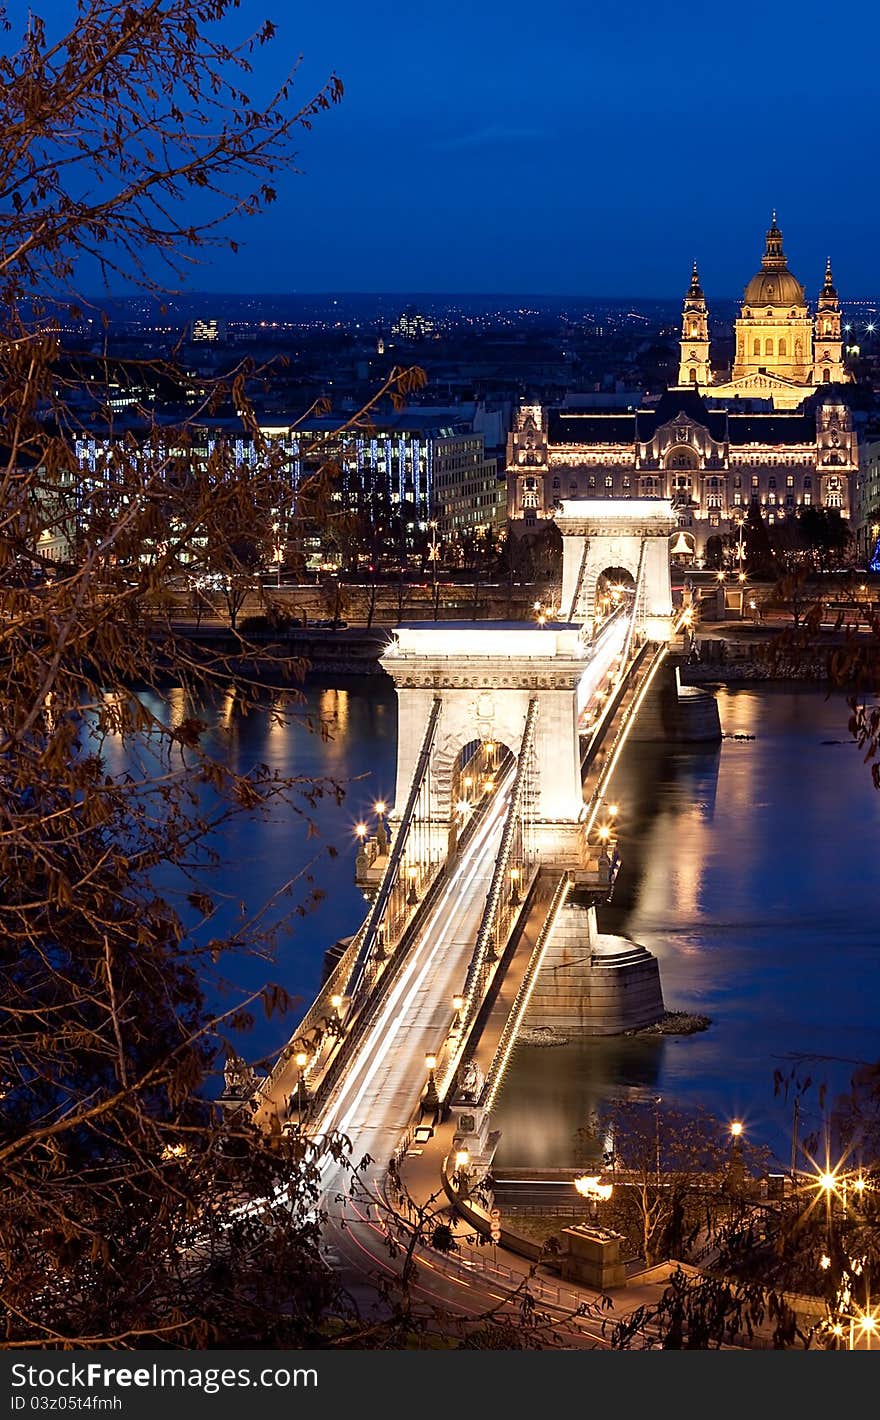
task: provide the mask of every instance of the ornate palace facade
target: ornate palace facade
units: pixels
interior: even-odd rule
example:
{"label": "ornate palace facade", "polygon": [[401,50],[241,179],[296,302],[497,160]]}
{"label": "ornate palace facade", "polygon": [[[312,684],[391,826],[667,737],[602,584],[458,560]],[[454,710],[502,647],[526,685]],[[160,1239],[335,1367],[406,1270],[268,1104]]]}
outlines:
{"label": "ornate palace facade", "polygon": [[507,450],[508,516],[514,532],[521,533],[552,517],[564,498],[671,498],[676,505],[680,523],[696,556],[702,556],[709,536],[731,531],[754,503],[772,525],[812,504],[836,509],[848,519],[858,455],[850,411],[840,388],[849,379],[842,363],[839,302],[828,266],[815,317],[810,317],[802,288],[788,269],[774,215],[761,271],[748,283],[735,333],[735,362],[731,373],[714,372],[710,360],[707,309],[696,268],[684,304],[679,381],[654,404],[626,413],[524,405],[517,411]]}

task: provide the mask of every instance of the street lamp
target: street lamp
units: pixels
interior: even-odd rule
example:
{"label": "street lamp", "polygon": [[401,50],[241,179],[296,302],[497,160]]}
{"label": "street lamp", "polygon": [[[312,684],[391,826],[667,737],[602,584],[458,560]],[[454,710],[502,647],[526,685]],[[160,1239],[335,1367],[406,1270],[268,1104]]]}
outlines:
{"label": "street lamp", "polygon": [[416,882],[418,875],[418,868],[414,865],[409,865],[407,869],[407,876],[409,883],[409,888],[406,900],[406,905],[411,906],[417,904],[418,900],[418,895],[416,887]]}
{"label": "street lamp", "polygon": [[608,1201],[612,1195],[613,1187],[612,1183],[603,1183],[599,1175],[582,1175],[574,1178],[574,1186],[579,1194],[590,1201],[591,1207],[591,1218],[594,1223],[598,1218],[598,1201]]}
{"label": "street lamp", "polygon": [[517,866],[510,869],[511,889],[511,894],[510,901],[512,906],[518,906],[521,901],[519,890],[520,870]]}
{"label": "street lamp", "polygon": [[425,1064],[428,1071],[428,1076],[425,1090],[420,1107],[420,1118],[429,1109],[436,1116],[440,1105],[435,1076],[435,1071],[437,1063],[437,1055],[429,1052],[425,1057]]}
{"label": "street lamp", "polygon": [[730,1123],[731,1149],[731,1156],[728,1177],[728,1186],[731,1192],[741,1192],[744,1181],[744,1166],[742,1152],[742,1138],[744,1127],[741,1121],[735,1120]]}
{"label": "street lamp", "polygon": [[461,1015],[465,1003],[463,994],[457,993],[452,998],[452,1005],[455,1012],[452,1025],[452,1032],[456,1034],[460,1032],[462,1024]]}
{"label": "street lamp", "polygon": [[469,1172],[470,1158],[469,1150],[462,1148],[455,1153],[455,1184],[458,1191],[462,1194],[466,1193]]}
{"label": "street lamp", "polygon": [[384,821],[384,817],[387,807],[384,801],[379,800],[375,803],[374,808],[377,818],[377,829],[376,834],[377,846],[379,854],[383,855],[387,852],[388,842],[388,836]]}
{"label": "street lamp", "polygon": [[301,1121],[305,1106],[306,1096],[305,1071],[309,1063],[309,1055],[305,1050],[299,1050],[293,1058],[298,1071],[297,1082],[288,1102],[290,1116],[296,1111]]}
{"label": "street lamp", "polygon": [[431,535],[431,541],[428,548],[428,558],[432,567],[432,595],[433,619],[437,620],[438,604],[438,590],[437,575],[439,556],[439,543],[437,537],[437,522],[433,519],[429,524]]}

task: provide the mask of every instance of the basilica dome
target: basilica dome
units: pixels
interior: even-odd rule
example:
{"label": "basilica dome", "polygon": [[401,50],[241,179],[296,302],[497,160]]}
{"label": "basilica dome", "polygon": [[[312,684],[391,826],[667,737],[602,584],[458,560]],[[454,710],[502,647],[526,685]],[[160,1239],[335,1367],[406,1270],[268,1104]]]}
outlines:
{"label": "basilica dome", "polygon": [[789,308],[806,304],[804,288],[787,268],[771,270],[762,269],[754,276],[745,288],[744,305],[756,307],[781,306]]}
{"label": "basilica dome", "polygon": [[805,305],[805,294],[802,286],[788,269],[787,261],[782,248],[782,234],[776,223],[776,216],[774,212],[770,228],[766,235],[766,247],[761,268],[746,286],[743,301],[744,307],[763,307],[774,306],[788,308]]}

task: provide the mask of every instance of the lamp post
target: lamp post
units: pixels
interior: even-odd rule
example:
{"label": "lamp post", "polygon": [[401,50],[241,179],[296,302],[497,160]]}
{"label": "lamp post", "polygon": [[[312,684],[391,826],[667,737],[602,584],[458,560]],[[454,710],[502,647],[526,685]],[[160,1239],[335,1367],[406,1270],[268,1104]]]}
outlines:
{"label": "lamp post", "polygon": [[655,1185],[659,1189],[660,1181],[660,1138],[659,1115],[659,1106],[662,1101],[662,1097],[654,1097],[655,1129]]}
{"label": "lamp post", "polygon": [[412,864],[407,867],[407,875],[409,886],[406,902],[408,906],[416,905],[418,901],[418,895],[416,887],[416,883],[418,875],[418,867]]}
{"label": "lamp post", "polygon": [[432,568],[432,598],[433,620],[437,621],[438,609],[438,584],[437,575],[439,556],[439,542],[437,536],[437,524],[435,520],[431,520],[429,524],[431,535],[431,540],[428,547],[428,558]]}
{"label": "lamp post", "polygon": [[376,841],[379,855],[386,855],[388,847],[388,836],[384,820],[384,816],[386,812],[386,805],[384,801],[377,801],[374,806],[377,819]]}
{"label": "lamp post", "polygon": [[613,1193],[613,1185],[609,1183],[602,1183],[600,1175],[582,1175],[574,1178],[574,1185],[578,1193],[590,1201],[590,1213],[591,1221],[595,1224],[598,1220],[598,1201],[608,1201]]}
{"label": "lamp post", "polygon": [[305,1050],[299,1050],[293,1058],[298,1071],[297,1081],[289,1101],[289,1116],[296,1110],[299,1124],[301,1123],[305,1111],[306,1101],[306,1094],[305,1071],[309,1062],[309,1055]]}
{"label": "lamp post", "polygon": [[744,1166],[742,1150],[743,1123],[735,1119],[730,1125],[731,1147],[731,1153],[728,1177],[728,1187],[731,1193],[738,1194],[742,1191],[744,1180]]}
{"label": "lamp post", "polygon": [[420,1107],[420,1118],[428,1111],[431,1111],[435,1119],[439,1110],[440,1102],[434,1073],[437,1065],[437,1055],[429,1052],[425,1057],[425,1064],[428,1071],[428,1076],[425,1090]]}
{"label": "lamp post", "polygon": [[459,1034],[461,1030],[462,1024],[461,1014],[465,1003],[464,996],[457,992],[452,998],[452,1003],[454,1011],[452,1030],[453,1034]]}
{"label": "lamp post", "polygon": [[519,889],[520,875],[520,870],[517,866],[510,869],[511,891],[510,902],[513,907],[520,905],[521,899]]}
{"label": "lamp post", "polygon": [[465,1148],[460,1148],[455,1155],[455,1171],[454,1180],[456,1188],[460,1195],[466,1196],[468,1185],[470,1158],[469,1151]]}

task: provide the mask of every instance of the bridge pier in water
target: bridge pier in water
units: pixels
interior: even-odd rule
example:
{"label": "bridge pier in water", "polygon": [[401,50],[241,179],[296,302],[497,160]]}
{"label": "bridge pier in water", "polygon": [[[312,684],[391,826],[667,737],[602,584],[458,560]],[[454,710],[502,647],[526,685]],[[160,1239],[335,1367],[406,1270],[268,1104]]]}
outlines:
{"label": "bridge pier in water", "polygon": [[598,932],[595,901],[591,895],[575,891],[561,910],[546,950],[523,1023],[525,1029],[544,1029],[570,1037],[615,1035],[656,1024],[665,1014],[658,960],[645,947],[622,936]]}

